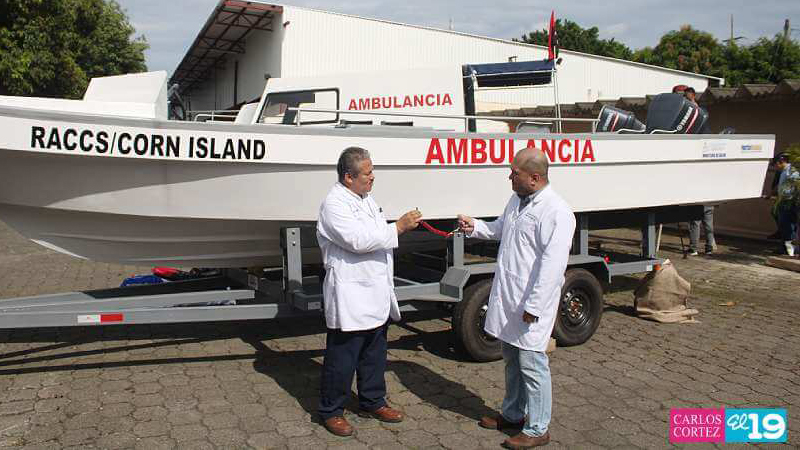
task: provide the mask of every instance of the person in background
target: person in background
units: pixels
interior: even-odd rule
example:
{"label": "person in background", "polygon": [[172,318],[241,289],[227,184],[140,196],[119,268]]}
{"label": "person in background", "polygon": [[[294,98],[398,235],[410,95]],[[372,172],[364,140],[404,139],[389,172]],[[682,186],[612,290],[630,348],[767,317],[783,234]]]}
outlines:
{"label": "person in background", "polygon": [[[773,167],[775,171],[770,188],[769,193],[762,196],[762,198],[767,200],[776,198],[781,171],[777,167],[777,157],[774,157],[772,163]],[[771,214],[776,226],[776,231],[767,237],[768,240],[780,240],[781,236],[779,226],[779,222],[776,210],[773,203],[773,207],[771,210]],[[781,246],[780,252],[783,252],[783,246]]]}
{"label": "person in background", "polygon": [[685,98],[691,102],[695,104],[697,104],[696,97],[696,93],[693,87],[688,86],[684,89],[683,93]]}
{"label": "person in background", "polygon": [[700,238],[701,222],[703,227],[705,230],[705,255],[712,255],[716,250],[717,246],[715,241],[713,225],[714,210],[714,206],[710,205],[703,205],[703,216],[702,220],[694,220],[689,223],[690,239],[690,243],[689,256],[698,256],[699,242]]}
{"label": "person in background", "polygon": [[773,208],[773,214],[777,218],[780,236],[780,238],[784,245],[785,253],[790,256],[798,255],[798,250],[792,242],[797,236],[798,205],[800,204],[800,197],[797,187],[798,180],[800,180],[800,172],[790,165],[788,154],[781,153],[775,157],[775,165],[779,173],[779,179],[777,189],[777,196],[775,204]]}
{"label": "person in background", "polygon": [[[715,241],[713,225],[714,205],[704,205],[703,216],[702,220],[694,220],[689,223],[690,241],[689,256],[699,256],[699,245],[701,226],[705,229],[705,255],[712,255],[716,250],[717,246]],[[684,95],[685,98],[697,106],[695,89],[689,86],[683,85],[676,85],[671,92]]]}

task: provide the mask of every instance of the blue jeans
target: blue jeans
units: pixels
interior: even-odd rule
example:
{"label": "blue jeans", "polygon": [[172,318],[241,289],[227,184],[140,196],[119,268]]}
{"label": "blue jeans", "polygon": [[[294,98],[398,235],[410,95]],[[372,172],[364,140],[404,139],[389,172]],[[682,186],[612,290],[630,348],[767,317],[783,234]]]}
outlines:
{"label": "blue jeans", "polygon": [[699,249],[699,245],[701,226],[701,221],[705,231],[705,236],[706,240],[705,247],[707,252],[713,252],[716,248],[713,224],[713,220],[714,206],[704,206],[704,215],[702,220],[693,221],[689,223],[690,235],[690,247],[691,251],[696,251]]}
{"label": "blue jeans", "polygon": [[514,422],[521,422],[527,413],[527,421],[521,431],[529,436],[537,437],[546,434],[551,419],[552,401],[552,393],[551,376],[549,366],[549,358],[545,352],[523,350],[503,342],[502,351],[505,364],[506,393],[502,405],[502,414],[507,421]]}

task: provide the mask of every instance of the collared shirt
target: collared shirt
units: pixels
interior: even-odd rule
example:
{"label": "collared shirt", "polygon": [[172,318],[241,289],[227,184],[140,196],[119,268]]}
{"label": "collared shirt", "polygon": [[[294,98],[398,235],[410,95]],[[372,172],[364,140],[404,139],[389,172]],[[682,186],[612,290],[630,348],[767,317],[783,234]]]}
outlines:
{"label": "collared shirt", "polygon": [[546,188],[549,184],[543,188],[528,195],[524,196],[517,194],[520,200],[518,211],[521,212],[532,200],[536,198],[536,196]]}
{"label": "collared shirt", "polygon": [[778,202],[797,200],[797,188],[796,184],[799,179],[800,181],[800,173],[789,164],[788,163],[784,170],[780,174],[778,186]]}

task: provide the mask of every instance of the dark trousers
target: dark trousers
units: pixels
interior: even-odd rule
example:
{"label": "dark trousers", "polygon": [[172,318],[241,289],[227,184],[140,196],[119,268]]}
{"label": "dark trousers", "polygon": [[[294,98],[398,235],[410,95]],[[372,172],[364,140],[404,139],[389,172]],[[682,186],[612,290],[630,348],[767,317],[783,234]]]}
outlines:
{"label": "dark trousers", "polygon": [[350,394],[354,372],[358,376],[356,378],[360,410],[372,412],[386,405],[385,397],[386,393],[385,374],[387,351],[387,324],[372,330],[349,332],[343,332],[337,329],[328,329],[321,381],[321,397],[318,411],[322,420],[338,416],[342,416],[345,404]]}
{"label": "dark trousers", "polygon": [[783,241],[789,241],[795,239],[797,236],[797,208],[793,206],[781,206],[777,208],[777,217],[779,232]]}

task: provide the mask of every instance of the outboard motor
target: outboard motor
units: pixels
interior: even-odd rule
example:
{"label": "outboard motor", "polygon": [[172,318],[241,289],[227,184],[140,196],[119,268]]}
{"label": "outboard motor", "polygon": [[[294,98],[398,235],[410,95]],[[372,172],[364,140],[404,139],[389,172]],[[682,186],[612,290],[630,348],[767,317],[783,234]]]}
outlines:
{"label": "outboard motor", "polygon": [[649,133],[654,132],[670,132],[680,134],[696,134],[705,132],[709,117],[707,112],[694,103],[685,98],[682,94],[674,93],[664,93],[656,96],[651,102],[648,111],[646,131]]}
{"label": "outboard motor", "polygon": [[635,118],[634,113],[610,106],[604,105],[601,110],[598,119],[597,132],[616,132],[623,130],[638,132],[643,132],[645,129],[645,125]]}

